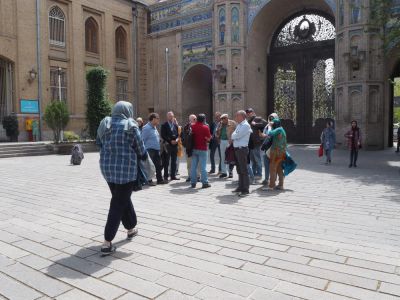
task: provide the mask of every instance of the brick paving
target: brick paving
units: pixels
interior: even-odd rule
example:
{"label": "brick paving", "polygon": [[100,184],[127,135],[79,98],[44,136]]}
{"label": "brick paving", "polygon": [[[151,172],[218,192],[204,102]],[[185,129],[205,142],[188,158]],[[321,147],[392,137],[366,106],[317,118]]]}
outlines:
{"label": "brick paving", "polygon": [[[298,170],[287,178],[285,192],[262,192],[257,185],[251,187],[251,195],[246,198],[239,198],[230,192],[236,185],[231,181],[211,178],[212,188],[192,190],[182,181],[137,192],[132,196],[139,220],[139,235],[130,242],[124,241],[125,234],[122,227],[117,237],[118,251],[111,257],[101,258],[98,253],[107,212],[110,194],[98,168],[98,154],[88,154],[80,167],[69,166],[69,156],[56,156],[4,159],[0,160],[0,299],[157,299],[161,300],[216,299],[286,300],[293,299],[331,300],[342,299],[400,299],[400,158],[390,150],[379,152],[361,152],[358,169],[347,169],[347,151],[335,151],[334,165],[326,166],[316,157],[316,147],[296,146],[290,149],[299,166]],[[187,169],[181,164],[182,174]]]}

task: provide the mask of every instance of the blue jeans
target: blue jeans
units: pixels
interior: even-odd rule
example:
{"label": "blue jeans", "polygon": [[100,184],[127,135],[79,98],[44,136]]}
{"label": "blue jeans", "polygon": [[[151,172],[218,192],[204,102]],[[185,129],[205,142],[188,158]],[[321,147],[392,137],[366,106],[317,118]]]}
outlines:
{"label": "blue jeans", "polygon": [[263,156],[265,172],[265,181],[268,181],[269,179],[269,175],[270,171],[269,173],[270,165],[270,160],[266,154],[264,152]]}
{"label": "blue jeans", "polygon": [[229,165],[225,164],[225,158],[226,160],[225,154],[226,150],[229,146],[229,141],[227,140],[221,140],[220,144],[221,158],[221,173],[226,174],[228,174],[227,167]]}
{"label": "blue jeans", "polygon": [[194,185],[197,183],[197,170],[199,163],[200,165],[201,179],[202,184],[207,184],[208,182],[208,176],[206,168],[207,164],[207,151],[197,150],[193,150],[191,166],[191,174],[190,179],[191,177],[191,184]]}
{"label": "blue jeans", "polygon": [[250,150],[250,158],[252,166],[254,173],[255,176],[262,176],[262,165],[261,150],[261,146],[256,146],[258,147],[254,147],[254,149]]}
{"label": "blue jeans", "polygon": [[248,164],[248,171],[249,177],[251,181],[254,181],[254,175],[255,177],[251,164]]}

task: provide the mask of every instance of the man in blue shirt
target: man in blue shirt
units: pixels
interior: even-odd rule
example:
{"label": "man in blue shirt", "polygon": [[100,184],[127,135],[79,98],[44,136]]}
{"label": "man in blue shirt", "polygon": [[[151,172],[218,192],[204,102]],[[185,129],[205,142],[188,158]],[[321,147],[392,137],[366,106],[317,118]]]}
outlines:
{"label": "man in blue shirt", "polygon": [[236,113],[235,120],[238,124],[236,128],[231,137],[233,144],[235,155],[236,166],[239,177],[239,184],[238,188],[233,193],[239,193],[239,197],[244,197],[249,194],[249,183],[248,162],[248,158],[249,150],[248,146],[250,138],[252,131],[250,126],[246,119],[246,112],[242,110]]}
{"label": "man in blue shirt", "polygon": [[160,121],[159,115],[155,113],[151,113],[149,116],[149,122],[143,127],[142,132],[142,138],[146,149],[148,153],[156,168],[156,172],[157,184],[163,184],[168,183],[163,180],[162,173],[162,165],[160,153],[160,136],[157,127],[159,125]]}

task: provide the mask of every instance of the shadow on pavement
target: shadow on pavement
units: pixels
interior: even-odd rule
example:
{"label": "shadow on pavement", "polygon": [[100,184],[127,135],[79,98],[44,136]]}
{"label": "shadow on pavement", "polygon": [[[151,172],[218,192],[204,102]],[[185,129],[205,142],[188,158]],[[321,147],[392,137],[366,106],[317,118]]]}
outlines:
{"label": "shadow on pavement", "polygon": [[[117,252],[113,255],[102,257],[100,251],[101,246],[92,246],[87,248],[83,248],[74,254],[54,261],[55,262],[46,269],[46,274],[54,278],[84,279],[91,276],[95,277],[99,277],[103,274],[109,273],[105,270],[113,261],[126,258],[132,255],[132,252],[125,252],[121,250],[121,247],[130,242],[126,240],[122,240],[113,244],[117,247]],[[85,255],[89,251],[96,252],[89,256]]]}
{"label": "shadow on pavement", "polygon": [[[288,150],[298,165],[298,169],[316,173],[327,174],[339,177],[341,181],[345,184],[351,181],[360,183],[360,185],[377,186],[385,186],[386,190],[383,196],[387,199],[400,203],[400,198],[398,195],[398,191],[400,179],[400,155],[395,154],[393,149],[387,149],[380,151],[368,151],[360,150],[357,168],[349,168],[350,155],[349,151],[340,149],[333,150],[332,165],[325,165],[325,157],[319,159],[317,153],[318,145],[308,146],[293,145]],[[297,180],[296,170],[293,174],[289,175],[284,181]],[[357,186],[354,189],[356,193]]]}
{"label": "shadow on pavement", "polygon": [[235,194],[229,194],[231,195],[227,195],[217,196],[216,199],[220,201],[218,202],[221,204],[227,204],[229,205],[236,204],[238,203],[240,198]]}

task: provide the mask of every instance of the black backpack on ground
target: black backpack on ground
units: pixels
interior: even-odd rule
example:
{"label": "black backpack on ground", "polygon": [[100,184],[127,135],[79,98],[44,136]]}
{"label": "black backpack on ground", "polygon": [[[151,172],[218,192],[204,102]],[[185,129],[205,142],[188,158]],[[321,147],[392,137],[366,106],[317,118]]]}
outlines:
{"label": "black backpack on ground", "polygon": [[70,161],[72,165],[80,165],[84,157],[84,152],[83,154],[82,146],[79,144],[75,144],[77,145],[74,145],[72,150],[71,159]]}

